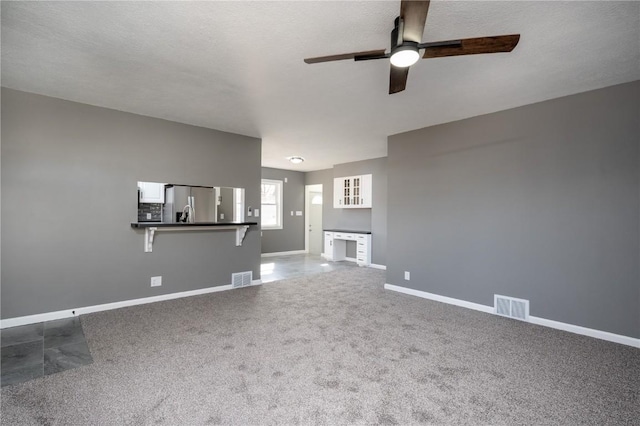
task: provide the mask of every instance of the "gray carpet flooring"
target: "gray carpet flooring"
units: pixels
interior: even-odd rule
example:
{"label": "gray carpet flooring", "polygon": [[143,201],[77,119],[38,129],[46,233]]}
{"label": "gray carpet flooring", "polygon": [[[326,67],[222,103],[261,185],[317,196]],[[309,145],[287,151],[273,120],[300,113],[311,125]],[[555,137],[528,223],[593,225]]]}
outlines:
{"label": "gray carpet flooring", "polygon": [[93,359],[93,364],[2,389],[2,424],[118,425],[275,424],[600,424],[638,425],[640,421],[640,350],[628,347],[383,290],[384,272],[361,267],[281,281],[260,286],[92,314],[81,318]]}

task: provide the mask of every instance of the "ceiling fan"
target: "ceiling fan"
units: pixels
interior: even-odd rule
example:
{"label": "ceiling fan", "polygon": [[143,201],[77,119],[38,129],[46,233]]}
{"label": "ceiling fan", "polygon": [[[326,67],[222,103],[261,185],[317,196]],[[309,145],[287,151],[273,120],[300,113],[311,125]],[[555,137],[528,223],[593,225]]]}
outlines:
{"label": "ceiling fan", "polygon": [[520,34],[471,38],[423,43],[421,42],[430,1],[421,1],[401,0],[400,16],[395,19],[394,28],[391,33],[391,51],[385,54],[385,49],[373,50],[303,59],[305,63],[310,64],[350,59],[360,61],[389,58],[391,63],[390,76],[389,95],[405,90],[409,67],[418,61],[420,57],[420,50],[424,50],[423,59],[452,56],[504,52],[511,52],[519,42]]}

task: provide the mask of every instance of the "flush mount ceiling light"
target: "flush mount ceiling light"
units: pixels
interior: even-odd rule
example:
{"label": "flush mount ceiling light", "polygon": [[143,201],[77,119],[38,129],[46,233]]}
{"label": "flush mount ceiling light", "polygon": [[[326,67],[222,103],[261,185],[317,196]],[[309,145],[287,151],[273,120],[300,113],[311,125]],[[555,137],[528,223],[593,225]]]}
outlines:
{"label": "flush mount ceiling light", "polygon": [[397,67],[405,68],[410,66],[416,63],[420,58],[418,47],[418,43],[406,42],[403,44],[395,47],[392,51],[390,59],[391,64]]}
{"label": "flush mount ceiling light", "polygon": [[295,164],[299,164],[305,161],[305,160],[303,157],[299,156],[292,156],[287,158],[291,163]]}

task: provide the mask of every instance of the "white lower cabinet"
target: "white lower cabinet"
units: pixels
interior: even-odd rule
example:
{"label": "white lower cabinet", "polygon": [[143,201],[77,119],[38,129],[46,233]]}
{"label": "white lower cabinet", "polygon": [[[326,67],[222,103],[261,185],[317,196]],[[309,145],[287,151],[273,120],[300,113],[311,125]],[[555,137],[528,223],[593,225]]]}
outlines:
{"label": "white lower cabinet", "polygon": [[333,233],[331,232],[324,232],[324,254],[325,258],[329,260],[333,260]]}
{"label": "white lower cabinet", "polygon": [[367,266],[371,264],[371,234],[366,234],[353,232],[333,231],[324,231],[324,257],[329,260],[337,261],[346,260],[346,247],[348,241],[356,241],[356,261],[359,266]]}

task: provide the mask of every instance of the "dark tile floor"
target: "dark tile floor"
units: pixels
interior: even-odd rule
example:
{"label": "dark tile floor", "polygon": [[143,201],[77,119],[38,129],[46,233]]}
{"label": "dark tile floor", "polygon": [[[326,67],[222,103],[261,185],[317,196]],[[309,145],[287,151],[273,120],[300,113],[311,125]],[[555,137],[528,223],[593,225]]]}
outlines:
{"label": "dark tile floor", "polygon": [[79,317],[56,320],[4,329],[0,331],[0,382],[2,386],[24,382],[31,379],[79,367],[93,362],[82,328]]}
{"label": "dark tile floor", "polygon": [[324,259],[319,255],[301,254],[299,255],[290,255],[270,257],[263,257],[261,260],[261,279],[263,283],[267,283],[284,279],[319,273],[348,268],[358,267],[356,263],[347,261],[333,262]]}

